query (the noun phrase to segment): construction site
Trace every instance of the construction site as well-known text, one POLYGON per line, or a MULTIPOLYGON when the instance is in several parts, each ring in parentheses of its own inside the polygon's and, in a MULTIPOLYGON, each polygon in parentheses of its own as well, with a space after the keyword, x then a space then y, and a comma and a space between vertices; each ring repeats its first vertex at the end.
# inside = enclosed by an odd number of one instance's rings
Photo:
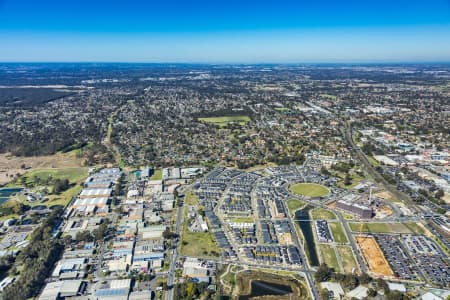
POLYGON ((378 244, 374 237, 365 235, 361 235, 355 238, 360 248, 364 258, 369 268, 370 272, 374 273, 374 275, 393 276, 394 274, 390 266, 378 244))

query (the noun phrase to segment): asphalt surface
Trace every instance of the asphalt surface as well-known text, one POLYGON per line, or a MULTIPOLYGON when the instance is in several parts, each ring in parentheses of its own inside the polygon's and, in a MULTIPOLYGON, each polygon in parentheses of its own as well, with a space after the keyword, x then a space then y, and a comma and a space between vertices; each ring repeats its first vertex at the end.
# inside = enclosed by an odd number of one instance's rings
POLYGON ((367 173, 383 186, 383 187, 397 198, 403 201, 408 204, 414 204, 410 198, 405 194, 399 191, 397 188, 390 184, 376 171, 368 160, 366 156, 358 146, 354 143, 353 138, 353 130, 350 124, 346 123, 345 122, 345 126, 343 130, 344 136, 347 142, 352 149, 351 151, 356 155, 363 164, 367 173))
MULTIPOLYGON (((168 300, 173 300, 174 298, 174 288, 173 288, 175 280, 175 268, 176 262, 178 258, 178 237, 177 240, 173 240, 172 248, 173 248, 171 257, 169 270, 167 274, 168 276, 167 281, 167 285, 170 289, 165 293, 165 299, 168 300)), ((178 206, 176 225, 175 232, 177 236, 179 236, 182 219, 182 212, 184 204, 183 202, 183 206, 178 206)))

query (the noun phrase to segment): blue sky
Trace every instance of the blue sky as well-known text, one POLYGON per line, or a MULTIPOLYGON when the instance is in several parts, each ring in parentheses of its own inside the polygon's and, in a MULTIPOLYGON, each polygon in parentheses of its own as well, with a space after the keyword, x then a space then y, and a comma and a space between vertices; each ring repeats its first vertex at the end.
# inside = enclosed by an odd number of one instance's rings
POLYGON ((141 62, 241 62, 246 63, 269 62, 385 62, 450 61, 450 0, 405 1, 401 0, 317 1, 214 0, 167 1, 67 0, 52 1, 46 0, 0 0, 0 61, 100 61, 141 62))

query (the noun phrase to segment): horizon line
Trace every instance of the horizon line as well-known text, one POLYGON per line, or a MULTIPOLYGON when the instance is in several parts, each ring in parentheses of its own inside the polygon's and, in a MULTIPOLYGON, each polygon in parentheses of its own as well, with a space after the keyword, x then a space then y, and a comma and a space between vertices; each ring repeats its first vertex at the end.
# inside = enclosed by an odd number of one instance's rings
POLYGON ((373 60, 351 61, 294 61, 290 62, 262 61, 249 62, 237 61, 218 61, 216 62, 212 61, 208 62, 194 61, 85 61, 81 60, 67 61, 0 61, 0 64, 150 64, 170 64, 189 65, 187 64, 196 65, 313 65, 336 64, 336 65, 343 64, 357 64, 361 65, 368 64, 450 64, 450 59, 448 60, 404 60, 406 61, 398 60, 373 60))

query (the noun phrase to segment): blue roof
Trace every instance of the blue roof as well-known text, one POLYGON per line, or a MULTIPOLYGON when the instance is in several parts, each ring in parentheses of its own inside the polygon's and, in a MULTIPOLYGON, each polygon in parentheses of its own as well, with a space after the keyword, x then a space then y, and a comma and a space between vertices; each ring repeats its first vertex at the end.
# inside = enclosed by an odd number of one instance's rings
POLYGON ((129 289, 127 288, 115 289, 111 289, 107 288, 109 289, 98 289, 95 293, 96 296, 98 297, 103 296, 101 297, 109 296, 113 296, 128 295, 129 289))

